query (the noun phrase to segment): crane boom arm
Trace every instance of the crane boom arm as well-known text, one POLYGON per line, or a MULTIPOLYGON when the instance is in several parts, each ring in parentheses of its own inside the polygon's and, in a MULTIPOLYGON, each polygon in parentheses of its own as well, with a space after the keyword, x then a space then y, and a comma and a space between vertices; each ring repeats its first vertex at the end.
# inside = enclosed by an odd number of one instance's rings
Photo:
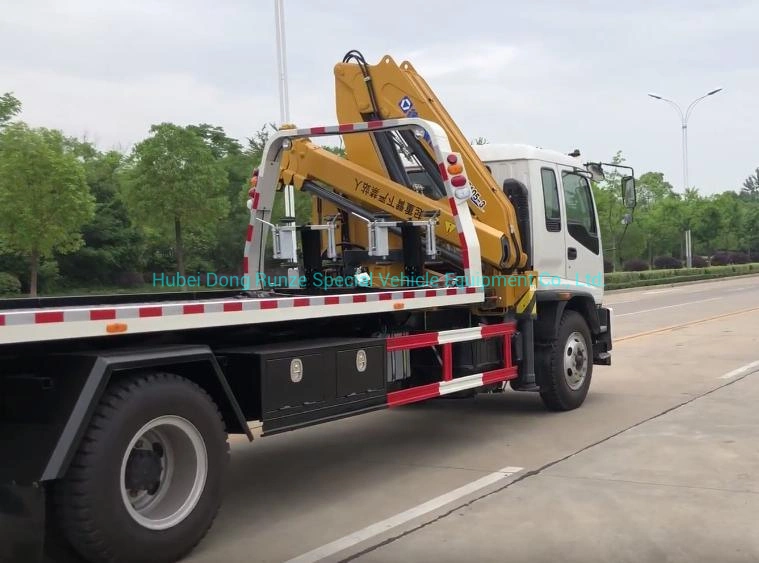
MULTIPOLYGON (((458 247, 461 243, 455 225, 456 220, 446 198, 436 201, 396 183, 384 176, 330 152, 306 139, 299 139, 292 142, 292 148, 283 155, 280 172, 280 177, 285 184, 291 184, 301 190, 307 181, 317 182, 330 186, 334 192, 377 212, 387 214, 401 220, 420 220, 425 211, 435 211, 439 212, 436 234, 441 240, 458 247)), ((475 228, 480 245, 483 262, 496 267, 504 261, 506 239, 503 233, 481 222, 475 222, 475 228)))
MULTIPOLYGON (((482 224, 506 235, 508 252, 500 268, 510 270, 523 268, 529 259, 523 249, 516 212, 513 206, 468 142, 466 138, 429 86, 409 62, 404 61, 399 67, 391 57, 385 56, 378 65, 367 65, 359 54, 358 63, 341 62, 335 66, 336 104, 338 122, 345 123, 374 119, 387 119, 409 117, 419 117, 439 124, 448 136, 453 150, 461 154, 468 172, 473 194, 470 206, 476 224, 482 224)), ((381 140, 376 135, 373 140, 364 136, 361 138, 345 138, 346 153, 351 161, 380 174, 388 175, 388 161, 383 160, 381 140)), ((420 143, 424 150, 430 152, 426 143, 420 143)))

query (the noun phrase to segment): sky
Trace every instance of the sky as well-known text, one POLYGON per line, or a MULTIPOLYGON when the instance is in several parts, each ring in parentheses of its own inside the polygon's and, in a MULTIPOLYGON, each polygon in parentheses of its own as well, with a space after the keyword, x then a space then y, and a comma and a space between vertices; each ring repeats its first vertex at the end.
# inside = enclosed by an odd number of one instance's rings
MULTIPOLYGON (((666 0, 637 2, 542 0, 516 2, 499 0, 437 1, 407 0, 357 1, 284 0, 285 13, 290 121, 302 127, 335 123, 333 66, 351 49, 358 49, 372 65, 386 55, 411 62, 424 77, 468 138, 483 137, 491 142, 525 143, 568 152, 578 148, 588 161, 610 160, 619 150, 635 172, 660 171, 681 192, 683 183, 680 117, 674 107, 646 96, 652 92, 686 105, 716 87, 725 90, 696 104, 688 122, 689 183, 704 194, 737 189, 759 165, 756 132, 759 128, 759 33, 759 3, 754 0, 666 0)), ((5 0, 0 15, 0 93, 11 91, 24 103, 21 118, 34 126, 54 127, 96 143, 100 148, 126 150, 147 135, 153 122, 208 123, 224 127, 229 135, 244 141, 268 122, 279 122, 274 0, 5 0)))

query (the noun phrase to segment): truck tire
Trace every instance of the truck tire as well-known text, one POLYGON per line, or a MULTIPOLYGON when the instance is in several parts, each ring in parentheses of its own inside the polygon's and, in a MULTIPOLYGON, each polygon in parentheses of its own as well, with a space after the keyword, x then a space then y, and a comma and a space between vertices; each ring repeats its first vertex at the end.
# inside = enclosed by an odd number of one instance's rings
POLYGON ((188 380, 172 374, 159 373, 114 379, 96 409, 66 476, 56 484, 55 508, 61 530, 72 547, 91 563, 124 561, 158 563, 175 562, 192 550, 209 530, 221 504, 223 475, 230 455, 227 435, 217 406, 204 390, 188 380))
POLYGON ((590 330, 582 315, 573 310, 566 310, 562 316, 556 338, 552 341, 541 346, 536 364, 537 370, 537 380, 540 387, 540 396, 547 409, 554 411, 566 411, 576 409, 582 405, 587 395, 591 381, 593 364, 592 357, 592 342, 590 330))

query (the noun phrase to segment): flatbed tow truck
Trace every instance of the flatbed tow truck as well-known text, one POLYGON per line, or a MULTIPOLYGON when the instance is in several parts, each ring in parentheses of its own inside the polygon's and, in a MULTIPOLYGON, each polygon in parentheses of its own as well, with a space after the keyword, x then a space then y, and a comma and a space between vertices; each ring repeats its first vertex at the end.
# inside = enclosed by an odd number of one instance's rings
MULTIPOLYGON (((406 61, 399 66, 388 56, 372 67, 354 50, 335 66, 338 125, 300 129, 283 126, 266 144, 260 168, 253 173, 248 203, 250 218, 244 249, 245 289, 122 296, 9 299, 0 301, 0 561, 169 562, 186 556, 210 529, 221 503, 229 434, 267 436, 354 415, 441 397, 517 390, 537 393, 550 410, 580 408, 588 392, 594 365, 609 365, 612 346, 612 311, 602 305, 603 287, 591 280, 603 270, 598 219, 588 178, 598 174, 599 165, 582 164, 577 156, 528 147, 497 145, 472 147, 418 73, 406 61), (312 221, 296 225, 292 195, 297 188, 312 197, 312 221), (345 138, 346 157, 334 155, 311 140, 336 134, 345 138), (287 269, 287 283, 272 283, 265 271, 273 259, 287 269), (285 198, 287 216, 278 224, 270 223, 276 194, 285 198)), ((623 194, 634 202, 633 175, 623 179, 623 194)))

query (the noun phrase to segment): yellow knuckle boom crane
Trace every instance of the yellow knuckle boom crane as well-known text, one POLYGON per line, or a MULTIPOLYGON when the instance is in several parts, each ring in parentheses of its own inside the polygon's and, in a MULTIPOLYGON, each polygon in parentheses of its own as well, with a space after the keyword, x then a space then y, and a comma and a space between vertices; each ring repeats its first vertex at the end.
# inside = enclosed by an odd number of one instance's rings
MULTIPOLYGON (((524 268, 528 257, 523 250, 514 207, 476 154, 464 135, 430 88, 409 62, 404 61, 399 67, 390 56, 385 56, 379 64, 367 67, 362 64, 340 63, 335 68, 337 115, 339 122, 359 121, 374 114, 384 119, 408 117, 419 117, 439 124, 445 131, 453 150, 462 155, 474 191, 470 207, 476 220, 502 233, 506 251, 503 256, 489 253, 485 256, 488 262, 505 269, 524 268)), ((367 145, 367 138, 355 137, 346 138, 346 149, 352 161, 375 170, 379 164, 377 152, 367 145)), ((428 152, 428 145, 420 144, 428 152)))
MULTIPOLYGON (((345 247, 352 245, 365 248, 369 242, 365 222, 351 219, 344 211, 346 201, 402 221, 420 221, 431 216, 436 217, 434 235, 440 241, 442 258, 453 256, 460 243, 454 217, 445 195, 440 170, 425 136, 405 130, 344 136, 345 157, 339 156, 306 138, 294 139, 281 161, 280 181, 282 185, 293 185, 296 189, 311 192, 313 197, 312 220, 314 224, 322 224, 326 217, 342 216, 339 233, 345 247)), ((352 51, 334 67, 338 123, 356 123, 399 118, 416 117, 438 124, 444 130, 453 151, 461 155, 461 163, 446 166, 452 175, 465 168, 471 193, 469 204, 481 250, 483 277, 488 280, 505 276, 538 277, 529 267, 529 257, 524 248, 523 234, 515 207, 469 144, 463 134, 427 84, 408 62, 397 65, 391 57, 385 56, 378 65, 368 66, 359 52, 352 51)), ((488 307, 495 310, 516 309, 518 313, 534 312, 535 284, 503 281, 488 287, 488 307)), ((400 265, 365 264, 366 270, 399 273, 400 265)), ((390 246, 395 249, 402 247, 402 235, 396 228, 390 236, 390 246)), ((427 268, 435 271, 434 263, 427 268)))

